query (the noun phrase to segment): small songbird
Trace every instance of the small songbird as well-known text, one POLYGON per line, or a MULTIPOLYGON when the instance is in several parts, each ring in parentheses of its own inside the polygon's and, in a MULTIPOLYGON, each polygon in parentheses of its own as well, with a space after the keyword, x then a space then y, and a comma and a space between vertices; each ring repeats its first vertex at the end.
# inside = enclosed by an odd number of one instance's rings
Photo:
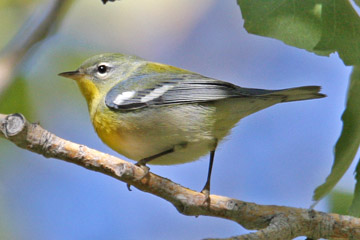
POLYGON ((130 159, 136 160, 139 167, 148 164, 168 165, 184 163, 193 161, 210 152, 210 160, 207 181, 202 191, 209 200, 211 172, 216 148, 220 141, 226 136, 239 120, 249 115, 278 103, 313 99, 325 97, 320 91, 320 86, 308 86, 278 90, 271 90, 243 88, 230 83, 207 77, 190 71, 159 63, 150 62, 138 57, 115 53, 108 53, 95 56, 87 60, 75 71, 61 73, 58 75, 76 80, 87 102, 91 120, 96 132, 103 142, 114 150, 130 159))

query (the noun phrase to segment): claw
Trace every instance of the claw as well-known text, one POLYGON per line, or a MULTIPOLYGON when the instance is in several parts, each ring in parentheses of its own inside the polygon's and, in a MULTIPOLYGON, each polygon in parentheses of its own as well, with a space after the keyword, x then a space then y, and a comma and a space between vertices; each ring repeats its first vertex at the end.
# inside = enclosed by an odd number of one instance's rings
POLYGON ((149 173, 150 168, 146 166, 143 162, 139 161, 140 162, 135 163, 135 165, 143 169, 145 173, 144 174, 144 175, 141 179, 149 173))
MULTIPOLYGON (((150 168, 146 166, 143 162, 139 161, 136 163, 135 164, 135 165, 141 168, 142 170, 143 168, 144 174, 139 180, 143 179, 145 176, 149 174, 149 172, 150 168)), ((130 184, 127 184, 127 189, 130 191, 132 191, 131 186, 130 184)))
POLYGON ((205 195, 205 199, 203 203, 205 205, 210 206, 210 191, 207 189, 205 188, 200 192, 205 195))

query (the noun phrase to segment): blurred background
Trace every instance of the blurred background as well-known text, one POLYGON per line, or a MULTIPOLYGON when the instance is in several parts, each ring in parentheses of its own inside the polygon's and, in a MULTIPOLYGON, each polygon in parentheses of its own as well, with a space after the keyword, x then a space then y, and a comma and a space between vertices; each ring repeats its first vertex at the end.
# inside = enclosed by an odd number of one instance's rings
MULTIPOLYGON (((244 29, 240 10, 235 1, 207 0, 157 0, 156 4, 149 0, 124 0, 103 5, 100 0, 80 0, 74 1, 56 32, 27 54, 25 61, 18 70, 15 81, 0 98, 0 113, 22 112, 30 121, 39 122, 46 129, 63 138, 121 157, 102 143, 95 133, 90 122, 86 104, 75 82, 56 76, 60 72, 74 70, 87 58, 93 55, 106 52, 117 52, 137 55, 149 60, 169 64, 246 87, 276 89, 308 85, 320 85, 327 98, 308 101, 279 104, 243 119, 217 150, 212 179, 212 193, 261 204, 272 204, 308 208, 312 203, 312 195, 315 188, 323 183, 331 168, 333 159, 333 148, 342 129, 341 117, 344 107, 351 68, 345 67, 337 55, 323 57, 286 45, 279 41, 248 34, 244 29)), ((164 200, 133 188, 132 192, 127 191, 126 184, 109 177, 59 160, 49 159, 18 148, 6 140, 0 140, 0 239, 200 239, 208 237, 228 237, 249 232, 236 223, 221 219, 201 216, 197 218, 180 215, 173 206, 164 200)), ((5 1, 0 4, 0 49, 4 48, 25 21, 49 1, 5 1)), ((194 190, 201 190, 206 179, 208 164, 208 155, 195 162, 172 166, 151 166, 153 172, 194 190)), ((336 191, 353 192, 353 166, 337 186, 336 191)), ((328 197, 316 206, 317 210, 330 211, 331 202, 328 197)))

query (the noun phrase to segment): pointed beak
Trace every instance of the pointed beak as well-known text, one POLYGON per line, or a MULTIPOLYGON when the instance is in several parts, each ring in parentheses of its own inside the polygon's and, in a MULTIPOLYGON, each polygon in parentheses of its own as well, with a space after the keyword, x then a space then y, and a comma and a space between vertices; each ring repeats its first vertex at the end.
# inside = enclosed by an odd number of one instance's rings
POLYGON ((63 77, 72 79, 76 80, 84 76, 85 75, 78 70, 75 71, 63 72, 58 74, 58 75, 63 77))

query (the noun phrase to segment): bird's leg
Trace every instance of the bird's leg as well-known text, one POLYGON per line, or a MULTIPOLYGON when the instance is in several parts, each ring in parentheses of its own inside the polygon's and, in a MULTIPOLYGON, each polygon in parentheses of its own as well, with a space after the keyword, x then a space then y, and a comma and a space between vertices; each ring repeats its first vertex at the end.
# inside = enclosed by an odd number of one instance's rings
POLYGON ((147 163, 157 158, 170 153, 174 152, 174 147, 172 148, 167 150, 154 155, 146 158, 144 158, 138 161, 135 165, 140 166, 138 167, 145 166, 146 166, 147 163))
POLYGON ((217 140, 216 140, 214 148, 215 149, 211 151, 210 154, 209 168, 208 171, 207 180, 204 187, 203 188, 201 192, 202 193, 205 195, 205 199, 204 203, 210 204, 210 185, 212 169, 214 160, 215 152, 217 144, 217 140))
MULTIPOLYGON (((144 171, 145 172, 141 179, 145 177, 149 172, 149 167, 146 166, 147 163, 157 158, 170 153, 174 152, 175 148, 173 146, 173 148, 166 150, 157 154, 153 155, 149 157, 144 158, 138 161, 135 165, 141 167, 144 171)), ((131 190, 131 185, 129 184, 127 184, 127 187, 130 192, 131 190)))

